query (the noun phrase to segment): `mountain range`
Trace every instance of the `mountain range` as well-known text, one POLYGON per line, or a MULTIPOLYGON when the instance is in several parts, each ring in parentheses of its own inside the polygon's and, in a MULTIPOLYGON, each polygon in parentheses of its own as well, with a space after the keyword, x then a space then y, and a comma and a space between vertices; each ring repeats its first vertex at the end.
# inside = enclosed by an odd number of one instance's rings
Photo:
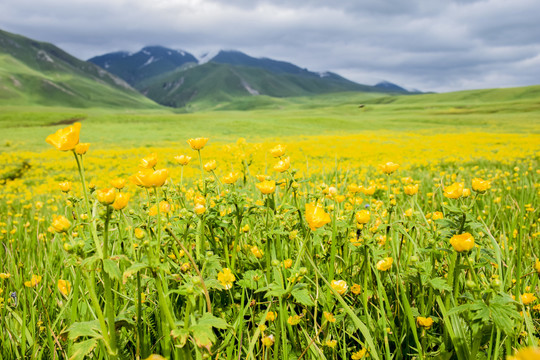
POLYGON ((257 96, 282 97, 304 96, 336 92, 367 92, 407 94, 407 90, 387 81, 373 86, 358 84, 332 72, 313 72, 288 62, 264 58, 256 58, 235 50, 223 50, 201 60, 186 51, 175 50, 160 46, 148 46, 135 53, 120 51, 97 56, 85 61, 77 59, 56 46, 0 30, 0 103, 49 105, 47 106, 157 108, 161 105, 172 107, 197 109, 196 103, 208 107, 242 98, 257 96))
POLYGON ((123 79, 146 96, 163 105, 175 107, 185 107, 190 103, 203 101, 215 103, 226 102, 238 97, 247 96, 264 95, 274 97, 287 97, 349 91, 394 93, 405 94, 407 90, 389 82, 385 82, 372 86, 358 84, 331 72, 313 72, 288 62, 280 61, 267 58, 256 58, 235 50, 222 50, 213 56, 202 61, 186 51, 180 51, 158 46, 148 46, 135 53, 121 52, 110 53, 92 58, 88 60, 123 79))

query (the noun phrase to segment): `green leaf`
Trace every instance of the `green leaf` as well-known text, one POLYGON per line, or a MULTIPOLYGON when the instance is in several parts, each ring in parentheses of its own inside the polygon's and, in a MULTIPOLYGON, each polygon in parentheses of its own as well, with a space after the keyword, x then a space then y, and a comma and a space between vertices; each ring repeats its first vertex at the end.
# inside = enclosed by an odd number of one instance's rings
POLYGON ((175 347, 181 348, 184 347, 187 342, 189 335, 189 331, 183 328, 179 328, 171 331, 171 336, 176 339, 175 343, 175 347))
POLYGON ((71 325, 67 330, 69 334, 69 340, 75 340, 80 337, 101 338, 100 327, 98 320, 92 320, 94 321, 81 322, 77 322, 71 325))
POLYGON ((447 280, 441 277, 436 277, 429 280, 428 281, 428 285, 431 287, 435 290, 440 291, 452 291, 452 287, 447 283, 447 280))
POLYGON ((294 286, 291 293, 294 298, 296 302, 306 306, 313 306, 315 305, 313 301, 310 296, 309 291, 304 287, 296 287, 299 285, 305 285, 303 284, 298 284, 294 286))
POLYGON ((122 277, 122 275, 118 265, 116 262, 110 259, 106 259, 104 260, 103 261, 103 270, 112 278, 118 281, 120 281, 122 277))
POLYGON ((72 350, 72 354, 69 359, 70 360, 83 360, 85 356, 89 354, 97 345, 97 340, 95 339, 89 339, 84 341, 73 344, 72 350))
POLYGON ((209 313, 205 313, 199 320, 198 323, 200 325, 209 326, 221 329, 225 329, 229 326, 226 321, 222 318, 216 317, 209 313))

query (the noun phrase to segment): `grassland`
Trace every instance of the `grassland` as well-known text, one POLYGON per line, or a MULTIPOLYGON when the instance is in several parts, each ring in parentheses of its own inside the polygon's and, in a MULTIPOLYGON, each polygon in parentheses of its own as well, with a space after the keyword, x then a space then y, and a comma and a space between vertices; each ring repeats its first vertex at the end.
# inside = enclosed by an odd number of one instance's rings
POLYGON ((395 97, 372 94, 337 94, 307 98, 278 99, 255 97, 221 105, 195 104, 205 111, 178 114, 169 109, 127 110, 3 106, 0 115, 0 207, 0 358, 141 359, 368 359, 504 359, 515 354, 517 359, 538 358, 540 319, 540 232, 539 213, 540 87, 395 97), (86 154, 55 150, 43 139, 76 120, 82 123, 80 140, 91 144, 86 154), (200 136, 211 138, 202 148, 185 141, 200 136), (184 163, 174 157, 182 154, 193 158, 184 163))

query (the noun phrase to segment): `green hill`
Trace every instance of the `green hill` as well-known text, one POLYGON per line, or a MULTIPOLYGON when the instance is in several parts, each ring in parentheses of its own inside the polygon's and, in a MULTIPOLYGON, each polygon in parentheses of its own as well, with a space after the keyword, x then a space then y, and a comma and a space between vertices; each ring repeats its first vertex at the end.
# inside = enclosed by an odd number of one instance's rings
POLYGON ((174 107, 184 107, 188 105, 192 107, 205 107, 235 100, 244 97, 266 96, 279 98, 303 96, 335 92, 354 91, 373 92, 377 90, 372 87, 358 84, 340 79, 329 79, 307 76, 301 76, 285 73, 277 74, 264 69, 246 66, 239 66, 210 62, 205 64, 186 69, 180 69, 148 79, 136 85, 137 89, 146 96, 164 105, 174 107))
POLYGON ((93 64, 79 60, 53 45, 37 41, 0 30, 0 104, 11 105, 34 105, 80 107, 115 107, 156 108, 160 106, 141 95, 124 81, 93 64))

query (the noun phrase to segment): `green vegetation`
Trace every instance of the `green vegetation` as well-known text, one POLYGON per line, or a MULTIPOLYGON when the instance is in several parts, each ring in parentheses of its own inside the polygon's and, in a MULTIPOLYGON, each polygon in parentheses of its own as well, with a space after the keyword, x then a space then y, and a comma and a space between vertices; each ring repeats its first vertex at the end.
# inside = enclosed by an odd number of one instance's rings
POLYGON ((460 132, 474 131, 523 133, 538 132, 540 121, 539 85, 523 88, 473 91, 442 94, 395 96, 373 93, 339 93, 306 97, 284 98, 274 98, 263 96, 248 97, 206 108, 204 103, 194 104, 191 109, 200 111, 192 113, 175 113, 176 110, 164 108, 153 110, 88 108, 40 107, 5 106, 0 108, 0 127, 3 131, 0 137, 0 144, 10 141, 12 149, 43 149, 47 146, 42 140, 50 130, 49 126, 76 119, 84 122, 86 138, 96 146, 108 146, 112 144, 123 146, 151 146, 158 143, 175 142, 205 134, 218 141, 234 141, 240 136, 252 141, 275 137, 328 134, 341 135, 377 130, 460 132), (489 93, 496 95, 498 100, 491 100, 489 93))

